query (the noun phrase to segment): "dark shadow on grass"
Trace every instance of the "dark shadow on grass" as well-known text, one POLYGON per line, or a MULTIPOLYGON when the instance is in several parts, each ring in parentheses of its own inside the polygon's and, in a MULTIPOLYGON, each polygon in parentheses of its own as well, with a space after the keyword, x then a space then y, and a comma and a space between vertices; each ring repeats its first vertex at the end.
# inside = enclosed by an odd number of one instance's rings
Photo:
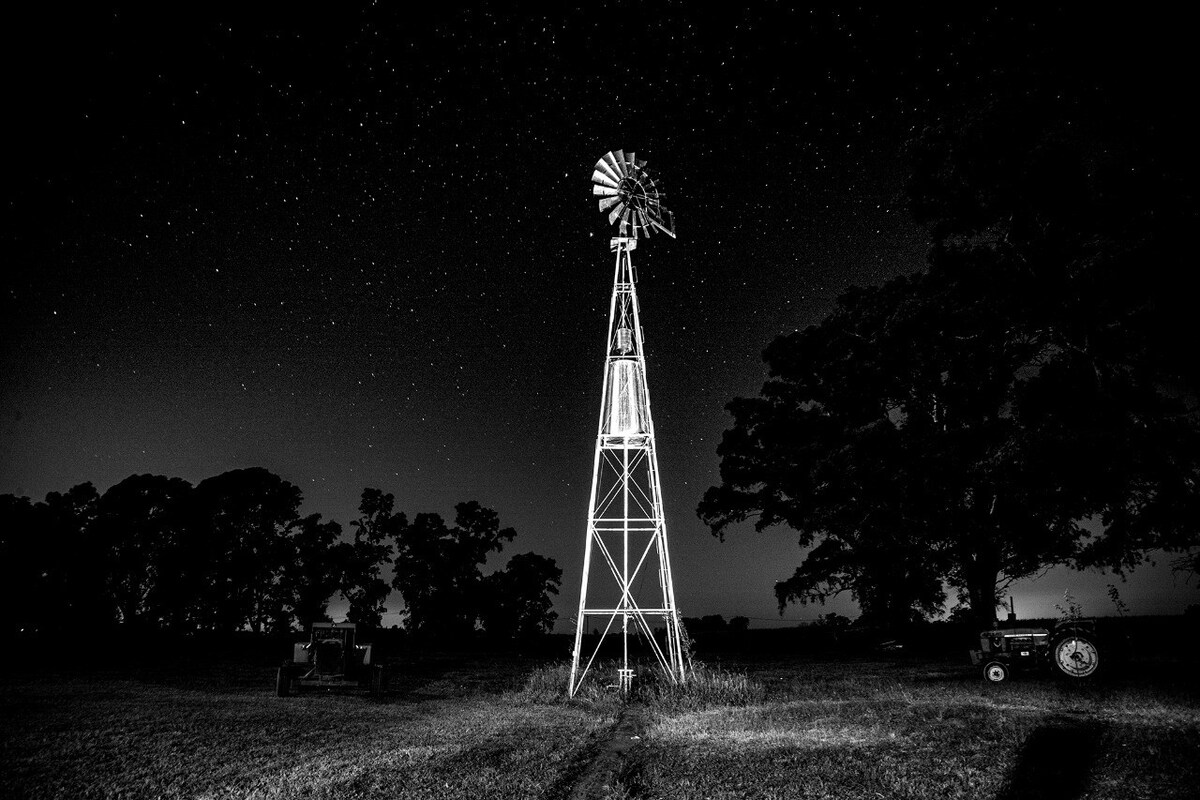
POLYGON ((612 796, 625 773, 628 753, 637 743, 646 724, 641 713, 627 705, 618 716, 613 726, 593 734, 589 741, 562 771, 558 779, 543 795, 548 798, 562 798, 566 800, 590 800, 612 796))
POLYGON ((1057 800, 1074 800, 1082 796, 1088 786, 1092 768, 1099 750, 1102 736, 1102 726, 1094 721, 1057 717, 1048 720, 1031 732, 1023 744, 1016 765, 996 800, 1036 800, 1040 798, 1053 798, 1057 800))

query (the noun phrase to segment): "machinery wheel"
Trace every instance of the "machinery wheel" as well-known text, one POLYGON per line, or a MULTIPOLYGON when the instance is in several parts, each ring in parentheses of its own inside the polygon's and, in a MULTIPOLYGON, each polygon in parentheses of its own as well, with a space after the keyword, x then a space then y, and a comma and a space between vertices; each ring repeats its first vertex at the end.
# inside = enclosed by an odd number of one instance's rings
POLYGON ((1052 649, 1052 659, 1056 668, 1063 676, 1073 678, 1085 678, 1094 674, 1100 665, 1099 649, 1091 638, 1072 633, 1057 640, 1052 649))
POLYGON ((371 672, 369 678, 369 693, 373 695, 378 695, 383 693, 386 689, 386 674, 383 666, 378 665, 371 667, 371 672))
POLYGON ((992 661, 985 665, 983 672, 985 678, 988 682, 995 683, 1001 683, 1008 679, 1010 672, 1008 666, 1001 662, 997 661, 992 661))
POLYGON ((285 697, 289 696, 291 687, 291 679, 290 672, 287 667, 281 667, 277 670, 276 693, 278 697, 285 697))

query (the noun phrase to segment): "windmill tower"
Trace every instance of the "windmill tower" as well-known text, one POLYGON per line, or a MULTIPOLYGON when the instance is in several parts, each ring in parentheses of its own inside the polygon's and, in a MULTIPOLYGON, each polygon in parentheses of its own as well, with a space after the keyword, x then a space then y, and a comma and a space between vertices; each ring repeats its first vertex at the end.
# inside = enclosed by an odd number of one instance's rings
POLYGON ((619 230, 609 243, 616 256, 603 387, 593 470, 581 592, 568 693, 575 695, 609 634, 621 636, 621 660, 617 679, 623 692, 631 686, 630 639, 642 639, 672 682, 685 679, 681 627, 675 599, 646 374, 641 321, 631 254, 641 237, 649 237, 655 229, 674 238, 673 216, 661 203, 662 194, 635 154, 618 150, 607 154, 595 165, 592 194, 599 197, 599 208, 619 230), (584 651, 584 638, 590 626, 602 632, 584 651))

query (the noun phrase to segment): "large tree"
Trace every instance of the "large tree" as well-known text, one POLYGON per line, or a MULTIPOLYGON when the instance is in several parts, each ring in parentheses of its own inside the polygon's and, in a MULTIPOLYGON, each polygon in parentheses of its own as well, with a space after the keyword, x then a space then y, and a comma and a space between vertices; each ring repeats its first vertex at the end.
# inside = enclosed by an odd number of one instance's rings
POLYGON ((334 520, 322 521, 320 514, 312 514, 301 519, 293 529, 289 539, 291 555, 281 566, 281 589, 288 614, 275 620, 276 630, 289 630, 294 623, 303 628, 316 621, 328 621, 328 603, 344 584, 350 561, 352 548, 350 544, 339 541, 342 531, 341 525, 334 520))
MULTIPOLYGON (((722 484, 706 493, 699 512, 717 534, 755 515, 758 529, 781 522, 798 530, 809 554, 794 576, 776 586, 779 602, 821 600, 838 590, 854 592, 866 611, 895 619, 937 608, 943 580, 960 591, 982 623, 993 618, 997 590, 1054 563, 1127 570, 1154 548, 1181 550, 1195 543, 1199 447, 1195 411, 1196 371, 1181 310, 1184 235, 1196 224, 1195 191, 1181 184, 1160 160, 1163 149, 1138 147, 1127 125, 1113 129, 1098 123, 1107 111, 1024 92, 998 95, 928 126, 915 143, 911 195, 934 240, 927 273, 846 294, 823 324, 777 340, 764 353, 771 373, 759 397, 731 402, 734 424, 720 445, 722 484)), ((1178 145, 1161 133, 1148 144, 1178 145)), ((1174 166, 1194 168, 1194 154, 1174 166)))
POLYGON ((187 512, 192 486, 182 479, 145 474, 131 476, 108 489, 99 499, 93 533, 97 545, 104 552, 104 560, 94 566, 103 573, 120 622, 126 625, 164 626, 175 622, 177 606, 184 600, 178 594, 177 571, 187 558, 189 530, 187 512))
POLYGON ((403 596, 407 629, 422 635, 440 637, 471 634, 475 630, 484 596, 482 568, 490 553, 500 551, 505 543, 514 540, 516 533, 513 528, 501 528, 497 513, 473 501, 457 504, 454 527, 448 527, 441 515, 420 513, 409 523, 406 518, 397 526, 394 586, 403 596))
POLYGON ((96 538, 94 528, 99 497, 92 483, 82 483, 62 492, 50 492, 42 502, 32 503, 29 498, 0 494, 0 576, 12 609, 10 627, 28 633, 75 628, 87 629, 111 625, 114 619, 113 601, 105 585, 104 553, 96 538))
POLYGON ((557 594, 561 585, 562 571, 553 559, 533 553, 513 555, 504 570, 498 570, 484 579, 484 602, 480 610, 480 617, 484 628, 489 635, 503 639, 532 639, 550 632, 557 617, 550 594, 557 594))
POLYGON ((998 590, 1051 564, 1100 565, 1119 570, 1136 564, 1150 547, 1186 547, 1195 510, 1200 437, 1180 402, 1133 375, 1115 372, 1100 384, 1075 355, 1022 332, 1005 308, 1015 285, 973 255, 943 256, 929 274, 847 294, 824 324, 777 340, 765 351, 771 374, 759 397, 731 402, 734 424, 720 445, 722 485, 708 490, 698 510, 718 535, 752 517, 758 530, 782 522, 801 532, 800 545, 812 548, 796 574, 775 586, 779 601, 820 601, 843 590, 853 593, 867 615, 895 622, 940 608, 944 581, 960 591, 982 623, 992 618, 998 590), (1105 528, 1101 536, 1090 535, 1097 522, 1105 528))
POLYGON ((407 524, 406 515, 394 512, 394 495, 372 488, 365 488, 362 494, 359 508, 360 518, 350 523, 355 532, 353 542, 345 544, 344 554, 346 569, 342 592, 349 602, 348 621, 371 627, 381 627, 391 586, 382 576, 383 566, 391 562, 392 548, 390 542, 407 524))
POLYGON ((253 629, 281 631, 327 617, 327 601, 346 584, 346 574, 362 562, 353 543, 340 542, 341 525, 316 516, 298 517, 301 494, 296 487, 265 469, 257 468, 227 472, 204 481, 194 489, 183 479, 134 474, 98 496, 91 484, 81 484, 63 493, 52 492, 39 504, 10 495, 0 496, 0 576, 15 605, 13 628, 30 631, 107 627, 115 623, 180 631, 253 629))
POLYGON ((91 482, 77 485, 64 492, 49 492, 43 502, 36 504, 36 526, 31 533, 37 541, 33 548, 38 552, 42 572, 37 579, 40 589, 35 617, 41 629, 95 629, 111 625, 114 619, 113 605, 104 585, 104 571, 97 567, 104 561, 104 552, 94 533, 99 496, 91 482))
POLYGON ((40 556, 35 547, 36 517, 33 504, 28 497, 5 494, 0 496, 0 583, 5 589, 5 595, 10 611, 1 631, 5 633, 17 632, 32 627, 32 614, 38 589, 38 571, 34 565, 40 556))
POLYGON ((192 521, 197 527, 197 559, 193 566, 197 591, 195 610, 199 627, 221 631, 232 631, 248 627, 255 631, 286 627, 291 599, 283 579, 283 566, 296 559, 296 550, 291 538, 300 523, 301 492, 296 486, 262 467, 229 471, 200 482, 195 488, 192 521))

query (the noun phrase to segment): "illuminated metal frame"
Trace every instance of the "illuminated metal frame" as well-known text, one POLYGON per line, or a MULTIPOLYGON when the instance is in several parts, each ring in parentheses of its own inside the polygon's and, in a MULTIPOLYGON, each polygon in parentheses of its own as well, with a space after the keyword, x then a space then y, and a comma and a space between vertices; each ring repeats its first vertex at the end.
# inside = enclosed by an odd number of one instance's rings
POLYGON ((606 366, 594 463, 583 573, 568 693, 574 696, 592 666, 606 637, 619 622, 623 654, 618 672, 620 688, 627 691, 632 674, 629 662, 629 636, 635 632, 643 634, 660 667, 674 683, 685 679, 682 631, 673 587, 653 425, 650 409, 635 273, 629 253, 638 245, 634 237, 613 237, 610 246, 617 254, 610 310, 606 366), (644 418, 635 430, 613 430, 613 404, 623 398, 613 398, 613 375, 619 371, 627 380, 629 369, 615 367, 617 361, 635 362, 634 377, 637 406, 644 409, 644 418), (620 593, 616 606, 590 606, 588 598, 593 551, 597 552, 620 593), (658 590, 652 604, 639 603, 635 583, 653 561, 658 561, 658 590), (605 626, 587 660, 583 662, 583 636, 589 617, 608 617, 605 626), (665 625, 664 642, 657 641, 651 619, 665 625), (619 334, 620 330, 632 331, 632 336, 619 334))

